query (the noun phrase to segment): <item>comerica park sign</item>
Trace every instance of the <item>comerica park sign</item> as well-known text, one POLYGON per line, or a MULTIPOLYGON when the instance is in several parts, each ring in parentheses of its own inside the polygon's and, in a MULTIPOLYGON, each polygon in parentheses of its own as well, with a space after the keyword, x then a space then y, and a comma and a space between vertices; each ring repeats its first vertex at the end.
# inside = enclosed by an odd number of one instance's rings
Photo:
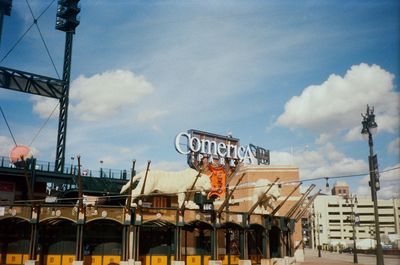
POLYGON ((180 132, 175 139, 175 148, 180 154, 187 155, 189 163, 195 161, 199 162, 206 157, 210 162, 217 160, 220 165, 224 165, 227 160, 231 166, 238 162, 243 162, 247 164, 260 164, 260 160, 264 164, 269 164, 269 152, 264 149, 253 145, 241 146, 238 139, 231 136, 224 136, 196 130, 190 130, 187 132, 180 132), (268 155, 268 159, 259 156, 263 154, 268 155), (261 149, 266 152, 260 152, 261 149))

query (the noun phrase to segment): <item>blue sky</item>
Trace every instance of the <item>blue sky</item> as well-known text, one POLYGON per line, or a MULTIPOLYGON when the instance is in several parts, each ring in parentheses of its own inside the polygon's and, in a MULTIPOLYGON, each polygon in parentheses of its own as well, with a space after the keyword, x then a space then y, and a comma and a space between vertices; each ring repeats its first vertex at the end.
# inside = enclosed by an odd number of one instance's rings
MULTIPOLYGON (((175 136, 182 131, 197 129, 225 135, 230 132, 245 145, 252 143, 271 150, 271 164, 276 165, 294 164, 299 167, 302 179, 351 175, 368 172, 368 145, 361 137, 361 113, 365 112, 367 103, 374 106, 379 130, 374 140, 381 170, 396 169, 382 175, 380 196, 386 198, 399 195, 400 162, 399 121, 400 106, 399 87, 399 15, 400 5, 397 1, 114 1, 81 1, 80 23, 74 37, 66 158, 80 154, 85 168, 99 168, 101 159, 105 168, 128 169, 133 158, 137 159, 137 169, 144 169, 147 160, 152 160, 152 167, 175 171, 185 167, 185 158, 176 152, 173 145, 175 136)), ((0 102, 19 145, 31 145, 38 160, 54 161, 57 132, 58 110, 34 140, 35 136, 57 104, 55 100, 0 89, 0 102)), ((57 77, 37 30, 34 26, 5 59, 4 57, 33 21, 26 1, 14 0, 11 16, 4 19, 0 54, 2 66, 57 77)), ((38 22, 59 74, 61 75, 65 33, 55 30, 56 1, 28 0, 36 17, 53 1, 48 11, 41 16, 38 22)), ((0 155, 7 156, 14 143, 2 119, 0 125, 0 155)), ((369 195, 367 176, 342 180, 351 184, 353 192, 363 195, 369 195)))

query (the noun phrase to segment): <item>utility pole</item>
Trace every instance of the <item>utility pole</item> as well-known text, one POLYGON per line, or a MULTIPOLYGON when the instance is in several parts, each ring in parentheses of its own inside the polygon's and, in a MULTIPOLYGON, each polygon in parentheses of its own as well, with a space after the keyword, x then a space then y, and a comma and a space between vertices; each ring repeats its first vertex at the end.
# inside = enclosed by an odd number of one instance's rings
POLYGON ((370 180, 369 184, 371 188, 371 194, 374 205, 375 234, 376 240, 376 251, 377 265, 384 265, 383 253, 380 236, 379 220, 378 205, 377 191, 380 189, 379 174, 377 158, 373 151, 373 140, 372 135, 376 133, 377 129, 377 123, 375 122, 374 107, 370 108, 367 104, 367 110, 365 115, 361 114, 363 118, 362 125, 363 127, 361 132, 362 136, 368 139, 369 149, 369 160, 370 176, 370 180))

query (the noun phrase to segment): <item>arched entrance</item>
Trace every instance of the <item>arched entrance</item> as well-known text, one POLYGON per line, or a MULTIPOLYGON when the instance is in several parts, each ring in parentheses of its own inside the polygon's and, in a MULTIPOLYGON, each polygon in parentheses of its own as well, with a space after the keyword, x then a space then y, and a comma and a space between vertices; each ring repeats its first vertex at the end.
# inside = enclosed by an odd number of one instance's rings
POLYGON ((152 221, 145 222, 140 226, 139 243, 139 258, 143 265, 170 265, 172 260, 174 259, 175 249, 175 243, 177 239, 175 239, 175 225, 167 221, 159 220, 150 220, 152 221))
POLYGON ((38 252, 37 252, 40 257, 40 264, 45 265, 71 265, 75 259, 76 233, 76 224, 72 220, 61 218, 52 218, 41 221, 39 225, 38 252))
POLYGON ((262 258, 265 258, 265 245, 266 229, 262 226, 258 224, 251 224, 247 231, 248 231, 248 251, 249 257, 251 260, 253 264, 260 264, 262 258))
POLYGON ((243 253, 242 247, 243 241, 242 243, 243 228, 239 225, 235 223, 231 222, 223 223, 219 229, 218 227, 218 249, 219 257, 223 264, 232 265, 237 265, 241 256, 243 253))
POLYGON ((116 221, 108 219, 95 219, 85 224, 84 228, 83 245, 84 263, 88 265, 92 264, 101 265, 106 265, 119 263, 121 258, 122 250, 122 224, 116 221))
POLYGON ((270 252, 271 258, 280 258, 282 257, 281 252, 281 230, 276 224, 272 225, 270 230, 269 233, 269 242, 270 252))
POLYGON ((1 264, 23 264, 28 258, 29 249, 30 235, 31 230, 30 225, 28 221, 24 219, 16 217, 7 218, 0 220, 0 249, 1 259, 0 257, 1 264))
POLYGON ((201 221, 196 220, 188 223, 183 228, 184 232, 183 237, 183 250, 182 252, 185 258, 185 263, 188 265, 207 265, 211 257, 211 236, 213 228, 211 224, 201 221))

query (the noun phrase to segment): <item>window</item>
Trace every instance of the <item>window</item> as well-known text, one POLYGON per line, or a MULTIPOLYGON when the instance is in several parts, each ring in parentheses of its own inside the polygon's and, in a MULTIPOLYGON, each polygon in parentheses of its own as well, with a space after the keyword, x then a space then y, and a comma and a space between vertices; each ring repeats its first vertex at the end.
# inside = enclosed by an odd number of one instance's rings
POLYGON ((164 196, 157 196, 156 198, 155 196, 153 203, 153 207, 158 208, 165 208, 169 206, 168 203, 168 198, 164 196))

